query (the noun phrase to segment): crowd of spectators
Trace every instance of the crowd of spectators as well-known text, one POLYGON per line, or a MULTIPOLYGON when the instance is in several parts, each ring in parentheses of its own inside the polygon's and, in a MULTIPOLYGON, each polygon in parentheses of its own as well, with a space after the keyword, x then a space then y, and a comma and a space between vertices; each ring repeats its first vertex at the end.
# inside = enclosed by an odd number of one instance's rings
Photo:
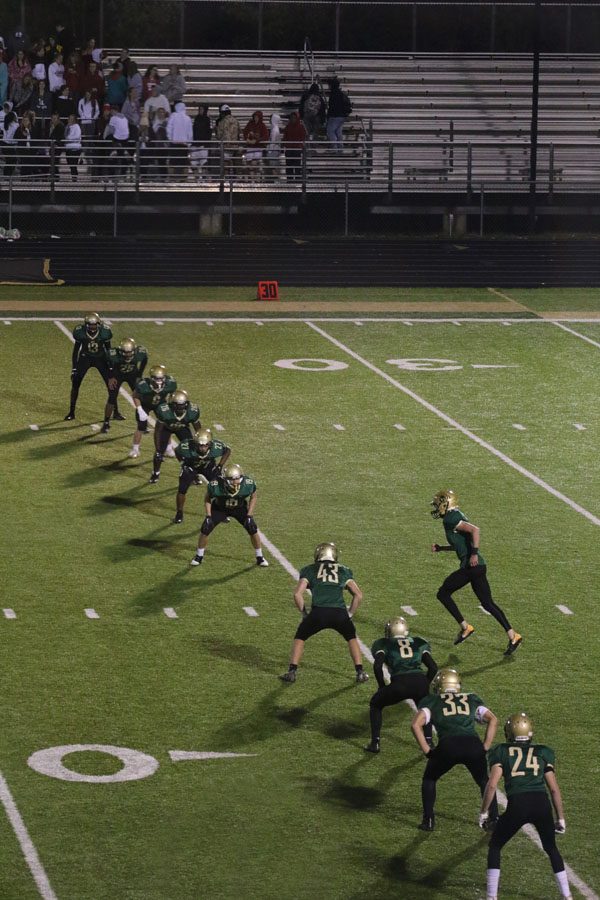
POLYGON ((112 175, 128 172, 135 149, 139 154, 140 172, 165 181, 170 175, 201 180, 205 171, 214 173, 222 144, 226 176, 252 179, 280 180, 298 181, 301 176, 302 147, 325 131, 333 149, 341 150, 345 97, 336 78, 332 82, 328 105, 317 81, 303 93, 298 110, 291 111, 285 126, 281 115, 273 112, 268 125, 261 110, 255 111, 245 125, 240 123, 227 103, 221 103, 213 124, 208 103, 200 103, 193 119, 188 113, 184 100, 188 87, 178 65, 172 64, 165 73, 153 64, 142 74, 126 48, 113 59, 90 38, 83 49, 64 25, 57 25, 52 35, 30 42, 26 34, 16 28, 6 39, 0 37, 0 158, 4 176, 12 176, 18 166, 22 174, 43 176, 49 172, 50 158, 64 156, 73 181, 77 181, 79 164, 85 156, 90 174, 102 177, 110 169, 112 175))

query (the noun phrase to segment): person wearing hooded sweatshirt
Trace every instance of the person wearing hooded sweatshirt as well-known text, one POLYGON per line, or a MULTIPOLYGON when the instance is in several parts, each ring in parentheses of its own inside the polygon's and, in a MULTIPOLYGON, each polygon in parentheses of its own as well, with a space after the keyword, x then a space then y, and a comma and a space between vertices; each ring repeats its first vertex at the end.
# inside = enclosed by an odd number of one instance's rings
POLYGON ((8 69, 7 65, 2 58, 1 51, 0 53, 0 108, 5 103, 8 93, 8 69))
POLYGON ((263 120, 263 111, 256 110, 248 122, 243 131, 244 140, 246 144, 245 153, 245 161, 249 170, 254 169, 259 170, 263 154, 263 150, 269 138, 269 132, 263 120))
POLYGON ((193 139, 193 124, 191 119, 187 114, 185 104, 181 101, 176 103, 175 110, 171 115, 167 123, 167 138, 170 144, 170 163, 176 176, 184 176, 188 163, 189 146, 193 139))
POLYGON ((315 139, 325 122, 326 118, 326 105, 319 84, 314 81, 310 86, 302 95, 299 107, 299 115, 303 122, 307 132, 309 140, 315 139))
POLYGON ((298 112, 294 111, 290 113, 289 120, 283 132, 283 142, 285 154, 287 179, 289 182, 299 181, 301 177, 302 167, 301 162, 302 156, 302 152, 306 139, 306 131, 303 123, 299 117, 298 112))
POLYGON ((210 119, 208 115, 208 106, 201 102, 198 106, 198 112, 193 121, 193 135, 194 145, 190 153, 190 162, 199 179, 202 180, 202 175, 203 167, 207 165, 209 154, 208 144, 210 143, 212 136, 212 132, 210 119))
POLYGON ((239 124, 232 114, 230 107, 226 104, 219 105, 219 115, 215 127, 215 136, 218 141, 222 143, 226 174, 235 175, 235 156, 237 152, 240 133, 239 124))
POLYGON ((265 172, 268 177, 276 181, 280 179, 281 175, 281 167, 282 137, 281 133, 282 119, 278 113, 272 113, 270 123, 270 135, 266 153, 265 164, 265 172))
POLYGON ((347 116, 352 112, 352 107, 348 95, 341 90, 339 79, 335 76, 330 83, 330 92, 327 113, 327 118, 326 127, 328 139, 337 152, 341 152, 343 147, 343 126, 347 116))

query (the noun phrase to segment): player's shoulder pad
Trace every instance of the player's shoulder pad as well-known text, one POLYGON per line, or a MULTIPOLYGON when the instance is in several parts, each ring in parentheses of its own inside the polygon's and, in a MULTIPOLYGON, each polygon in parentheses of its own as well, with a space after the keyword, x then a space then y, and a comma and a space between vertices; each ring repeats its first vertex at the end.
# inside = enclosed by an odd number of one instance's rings
POLYGON ((255 480, 250 476, 245 475, 244 478, 245 484, 250 487, 253 487, 255 490, 257 486, 255 480))
POLYGON ((77 325, 73 330, 73 336, 77 341, 81 341, 85 336, 85 329, 84 325, 77 325))
POLYGON ((146 348, 144 346, 138 345, 136 349, 138 353, 143 355, 148 356, 148 352, 146 348))
POLYGON ((199 417, 200 410, 199 412, 199 406, 196 404, 191 403, 189 407, 189 412, 192 413, 197 413, 199 417))
POLYGON ((170 412, 170 408, 167 402, 161 402, 157 408, 156 411, 157 414, 162 413, 162 414, 166 414, 170 412))

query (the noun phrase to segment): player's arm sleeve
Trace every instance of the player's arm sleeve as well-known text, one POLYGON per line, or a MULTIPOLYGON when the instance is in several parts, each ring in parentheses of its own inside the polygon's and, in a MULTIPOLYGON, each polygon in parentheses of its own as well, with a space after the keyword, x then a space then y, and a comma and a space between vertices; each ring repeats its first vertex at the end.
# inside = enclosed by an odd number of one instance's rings
POLYGON ((139 378, 143 377, 143 374, 146 368, 148 361, 148 355, 149 354, 145 353, 142 358, 139 369, 139 378))
POLYGON ((379 688, 383 688, 385 685, 383 670, 385 659, 385 653, 383 650, 379 650, 375 655, 374 660, 374 672, 379 688))
POLYGON ((76 367, 79 357, 81 349, 82 343, 76 340, 73 347, 72 358, 72 368, 76 367))
POLYGON ((427 677, 430 682, 438 671, 438 667, 429 650, 423 651, 422 660, 427 670, 427 677))

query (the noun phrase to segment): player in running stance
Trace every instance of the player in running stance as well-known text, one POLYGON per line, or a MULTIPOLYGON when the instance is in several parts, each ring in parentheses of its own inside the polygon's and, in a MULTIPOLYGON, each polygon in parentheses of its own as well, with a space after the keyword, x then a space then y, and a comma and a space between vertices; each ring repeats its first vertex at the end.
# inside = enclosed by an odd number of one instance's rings
MULTIPOLYGON (((417 703, 429 694, 429 685, 438 670, 428 642, 418 636, 410 636, 408 626, 404 617, 394 617, 385 624, 385 637, 376 640, 371 649, 374 660, 374 672, 380 689, 372 696, 370 703, 371 741, 365 748, 366 752, 379 753, 383 708, 410 699, 417 703), (385 684, 383 672, 384 663, 387 667, 391 678, 389 685, 385 684), (422 670, 426 668, 427 674, 422 670)), ((432 724, 428 723, 423 727, 426 740, 432 747, 432 724)))
POLYGON ((442 520, 447 541, 446 545, 432 544, 432 552, 454 551, 460 560, 460 567, 445 579, 437 593, 437 597, 459 624, 460 630, 454 642, 455 645, 462 643, 474 633, 474 627, 464 618, 452 596, 459 589, 470 583, 473 590, 484 610, 491 614, 507 633, 509 640, 504 656, 511 656, 522 643, 522 636, 514 630, 500 607, 494 602, 487 576, 487 566, 479 551, 480 543, 480 529, 469 521, 458 507, 458 502, 455 492, 451 490, 443 490, 436 493, 431 501, 433 518, 442 520))
POLYGON ((148 354, 145 348, 136 344, 132 337, 122 340, 118 348, 111 349, 109 359, 112 372, 108 381, 109 395, 105 409, 104 420, 101 432, 106 434, 110 428, 110 419, 116 407, 118 394, 122 384, 126 382, 133 394, 137 383, 142 377, 148 361, 148 354))
POLYGON ((485 827, 489 819, 489 811, 499 780, 503 776, 508 802, 506 812, 499 818, 489 844, 487 867, 487 900, 497 900, 500 875, 501 853, 503 847, 526 824, 530 823, 536 828, 544 850, 549 857, 562 898, 571 898, 567 875, 562 857, 556 845, 555 833, 564 833, 566 829, 561 794, 554 770, 555 754, 551 748, 542 744, 532 743, 533 733, 532 722, 525 712, 509 716, 504 727, 506 742, 493 747, 488 753, 490 775, 483 797, 479 822, 480 827, 485 827), (556 817, 555 821, 547 793, 548 788, 556 817))
MULTIPOLYGON (((90 368, 96 368, 107 386, 112 375, 110 355, 112 335, 111 329, 105 324, 97 313, 92 313, 85 317, 83 324, 76 326, 73 332, 74 344, 72 354, 71 385, 69 410, 64 421, 71 421, 75 419, 76 405, 81 384, 90 368)), ((123 420, 124 416, 120 414, 115 406, 113 415, 115 419, 123 420)))
POLYGON ((206 483, 216 479, 220 476, 224 465, 230 457, 231 448, 219 440, 212 438, 211 429, 202 429, 190 440, 184 440, 175 448, 175 455, 182 464, 176 501, 176 512, 173 522, 179 525, 183 520, 183 513, 187 492, 192 484, 200 484, 202 479, 206 483))
POLYGON ((136 410, 136 421, 137 425, 129 457, 138 458, 140 454, 140 446, 142 435, 147 433, 149 416, 167 397, 177 389, 177 382, 172 376, 168 375, 165 366, 161 365, 151 366, 149 376, 142 378, 137 382, 133 396, 134 403, 136 410))
MULTIPOLYGON (((419 746, 428 759, 422 782, 423 819, 419 827, 422 831, 433 832, 435 825, 434 809, 437 781, 458 763, 467 768, 483 795, 488 781, 486 758, 486 752, 492 744, 497 726, 497 718, 484 704, 479 695, 461 690, 460 676, 456 670, 449 668, 441 668, 431 682, 431 693, 419 702, 418 709, 411 726, 413 734, 419 746), (428 723, 432 723, 438 733, 438 744, 433 750, 427 742, 424 729, 428 723), (486 724, 486 729, 483 744, 476 732, 475 723, 486 724)), ((492 792, 490 799, 490 816, 488 827, 493 828, 498 816, 496 797, 492 792)))
POLYGON ((162 462, 170 444, 171 437, 176 436, 179 441, 190 440, 200 427, 200 412, 199 407, 191 402, 185 390, 178 389, 167 397, 166 402, 161 403, 155 410, 156 421, 155 436, 155 453, 153 459, 153 470, 149 480, 151 484, 158 483, 162 462))
POLYGON ((352 618, 362 600, 363 595, 349 568, 338 563, 338 549, 334 543, 326 542, 318 545, 314 552, 314 562, 304 567, 299 574, 299 579, 294 592, 294 602, 302 616, 302 620, 295 633, 288 671, 280 679, 291 684, 296 681, 298 667, 304 651, 306 640, 323 629, 335 629, 348 643, 349 651, 355 667, 356 681, 360 683, 368 681, 368 675, 363 669, 361 653, 352 618), (308 589, 312 594, 312 607, 309 614, 306 609, 304 595, 308 589), (350 608, 346 607, 343 593, 345 588, 352 597, 350 608))

